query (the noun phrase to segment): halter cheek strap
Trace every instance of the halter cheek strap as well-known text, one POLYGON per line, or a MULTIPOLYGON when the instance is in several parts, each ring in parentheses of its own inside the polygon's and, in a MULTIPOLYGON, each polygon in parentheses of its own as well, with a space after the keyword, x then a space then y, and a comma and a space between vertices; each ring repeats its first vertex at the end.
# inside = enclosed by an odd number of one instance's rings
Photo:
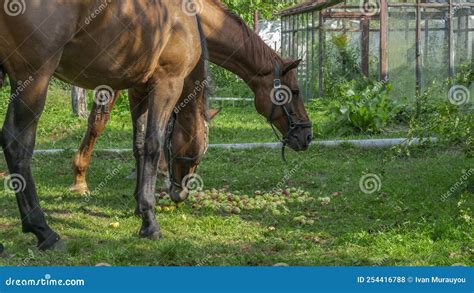
MULTIPOLYGON (((270 115, 268 121, 275 135, 280 142, 281 140, 282 146, 281 153, 283 161, 287 162, 285 155, 285 150, 288 143, 288 139, 297 129, 310 128, 312 127, 312 123, 308 121, 308 122, 295 121, 295 120, 288 109, 288 104, 279 105, 282 109, 283 113, 286 118, 288 125, 288 131, 286 135, 280 136, 275 126, 273 117, 275 113, 275 109, 277 108, 277 104, 272 101, 272 107, 270 115)), ((278 95, 278 89, 282 88, 281 77, 281 68, 279 62, 274 62, 274 72, 273 91, 274 95, 278 95)), ((274 101, 278 100, 277 97, 273 97, 274 101)))
POLYGON ((204 153, 193 157, 173 156, 172 143, 173 134, 177 117, 177 113, 173 112, 168 124, 166 136, 165 149, 165 157, 167 161, 168 167, 169 179, 171 184, 178 188, 182 188, 182 182, 177 182, 177 181, 174 175, 173 166, 174 161, 177 160, 184 161, 185 167, 188 171, 190 166, 193 162, 195 165, 199 164, 202 157, 207 151, 208 145, 207 139, 209 131, 209 128, 207 124, 205 130, 206 143, 204 153))

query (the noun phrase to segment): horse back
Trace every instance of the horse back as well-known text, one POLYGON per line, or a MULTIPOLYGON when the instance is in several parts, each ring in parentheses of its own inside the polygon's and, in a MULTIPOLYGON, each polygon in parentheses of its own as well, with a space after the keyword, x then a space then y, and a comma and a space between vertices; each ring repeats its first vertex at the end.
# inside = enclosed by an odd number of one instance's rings
MULTIPOLYGON (((196 21, 183 13, 180 1, 113 1, 87 0, 83 1, 57 0, 25 0, 25 8, 16 16, 7 15, 6 9, 0 13, 0 60, 5 61, 7 70, 12 67, 12 63, 27 63, 26 66, 39 69, 46 60, 60 54, 60 60, 57 66, 56 76, 70 83, 87 88, 94 88, 99 85, 106 84, 116 89, 124 89, 145 83, 159 67, 171 65, 175 67, 192 62, 186 59, 186 51, 196 34, 189 31, 191 26, 185 21, 196 21), (174 46, 172 51, 168 46, 174 46)), ((0 5, 4 6, 8 0, 0 0, 0 5)), ((23 1, 17 1, 22 5, 23 1)))

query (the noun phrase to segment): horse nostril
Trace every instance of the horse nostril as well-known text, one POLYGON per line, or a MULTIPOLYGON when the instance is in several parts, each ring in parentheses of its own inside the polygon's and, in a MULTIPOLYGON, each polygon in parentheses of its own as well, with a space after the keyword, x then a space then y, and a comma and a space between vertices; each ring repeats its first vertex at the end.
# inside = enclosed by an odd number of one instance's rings
POLYGON ((311 143, 312 139, 312 135, 311 134, 307 136, 307 142, 308 144, 311 143))

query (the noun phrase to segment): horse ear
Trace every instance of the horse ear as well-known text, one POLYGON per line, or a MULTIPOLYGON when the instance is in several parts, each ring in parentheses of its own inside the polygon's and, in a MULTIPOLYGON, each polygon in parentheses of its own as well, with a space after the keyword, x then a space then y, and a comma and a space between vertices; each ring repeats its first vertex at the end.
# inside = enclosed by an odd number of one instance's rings
POLYGON ((207 111, 207 115, 210 121, 211 120, 212 120, 220 113, 221 109, 210 109, 207 111))
POLYGON ((303 59, 300 59, 296 60, 289 60, 284 62, 283 66, 282 75, 284 75, 288 73, 290 71, 297 68, 301 62, 302 60, 303 59))

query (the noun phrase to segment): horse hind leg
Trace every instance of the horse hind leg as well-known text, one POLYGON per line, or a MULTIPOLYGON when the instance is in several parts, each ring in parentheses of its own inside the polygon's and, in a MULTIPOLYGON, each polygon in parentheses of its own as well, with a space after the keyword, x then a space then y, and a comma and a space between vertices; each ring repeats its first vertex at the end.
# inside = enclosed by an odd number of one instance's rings
POLYGON ((106 104, 107 109, 94 103, 88 121, 88 128, 78 151, 75 156, 73 161, 74 183, 70 188, 70 191, 83 195, 89 193, 86 177, 87 177, 87 171, 89 167, 92 153, 95 145, 98 139, 103 133, 110 118, 110 114, 116 102, 120 95, 120 91, 116 91, 113 98, 109 102, 107 106, 106 104))
POLYGON ((141 89, 129 89, 129 100, 131 112, 133 128, 133 152, 136 162, 135 173, 136 184, 134 194, 137 204, 135 211, 136 215, 141 217, 141 213, 138 204, 138 200, 137 196, 139 191, 139 182, 141 181, 142 171, 142 167, 144 163, 145 141, 145 132, 147 123, 148 109, 148 97, 145 91, 141 89))

